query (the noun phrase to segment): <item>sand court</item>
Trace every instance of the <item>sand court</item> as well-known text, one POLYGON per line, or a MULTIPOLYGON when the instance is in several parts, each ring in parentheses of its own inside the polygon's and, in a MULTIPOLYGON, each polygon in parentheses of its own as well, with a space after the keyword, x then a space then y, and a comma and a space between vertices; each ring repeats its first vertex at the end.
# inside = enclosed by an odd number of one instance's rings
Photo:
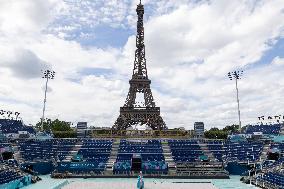
MULTIPOLYGON (((125 181, 117 182, 84 182, 78 181, 72 182, 62 188, 65 189, 93 189, 136 189, 136 182, 134 182, 130 180, 129 182, 125 181)), ((213 184, 209 182, 205 183, 191 183, 187 182, 185 183, 165 182, 155 181, 151 181, 149 182, 145 182, 145 189, 190 189, 219 189, 213 185, 213 184)))

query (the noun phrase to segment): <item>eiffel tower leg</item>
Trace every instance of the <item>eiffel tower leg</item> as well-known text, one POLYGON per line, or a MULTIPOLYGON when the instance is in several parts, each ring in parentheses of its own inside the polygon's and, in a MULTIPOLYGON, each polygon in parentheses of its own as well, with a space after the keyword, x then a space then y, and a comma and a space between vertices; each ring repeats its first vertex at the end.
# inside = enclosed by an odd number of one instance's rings
POLYGON ((122 126, 123 126, 125 121, 124 120, 120 114, 119 116, 115 122, 112 128, 116 130, 122 130, 122 126))
POLYGON ((168 129, 165 123, 160 115, 159 115, 156 123, 157 123, 158 126, 159 124, 159 130, 164 130, 168 129))
POLYGON ((153 96, 151 91, 150 86, 146 86, 148 87, 144 90, 144 92, 145 106, 148 107, 155 107, 155 104, 153 96))
POLYGON ((160 115, 153 115, 152 117, 148 119, 147 125, 153 129, 154 130, 166 130, 167 128, 166 124, 165 123, 160 115))
POLYGON ((119 130, 125 130, 133 125, 135 123, 130 119, 128 119, 122 115, 119 115, 119 116, 116 121, 112 127, 112 129, 119 130))
POLYGON ((135 103, 137 88, 137 87, 132 84, 132 86, 131 84, 129 90, 124 106, 127 107, 133 107, 133 106, 135 103))

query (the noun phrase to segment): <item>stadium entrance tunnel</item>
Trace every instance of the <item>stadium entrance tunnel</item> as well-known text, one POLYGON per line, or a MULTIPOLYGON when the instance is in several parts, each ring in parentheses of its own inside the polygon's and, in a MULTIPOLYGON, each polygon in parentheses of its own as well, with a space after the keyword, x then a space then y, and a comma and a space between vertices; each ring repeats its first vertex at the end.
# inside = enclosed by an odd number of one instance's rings
POLYGON ((275 148, 271 149, 268 151, 267 159, 269 160, 273 160, 278 161, 280 157, 280 153, 281 153, 279 149, 275 148))
POLYGON ((13 159, 13 152, 3 152, 2 155, 3 160, 6 160, 13 159))
POLYGON ((141 155, 139 154, 134 154, 132 158, 131 171, 134 171, 135 173, 139 173, 142 169, 141 170, 142 166, 142 162, 141 155))

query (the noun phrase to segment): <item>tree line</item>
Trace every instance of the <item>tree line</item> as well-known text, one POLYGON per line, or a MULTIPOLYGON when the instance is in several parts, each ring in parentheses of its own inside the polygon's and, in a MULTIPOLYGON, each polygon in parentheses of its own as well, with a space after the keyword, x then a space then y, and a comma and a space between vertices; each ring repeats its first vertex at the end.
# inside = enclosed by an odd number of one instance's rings
MULTIPOLYGON (((205 138, 214 139, 227 139, 228 135, 235 133, 239 133, 238 127, 240 126, 236 125, 230 125, 232 126, 227 126, 222 129, 216 128, 217 127, 211 128, 211 129, 204 132, 205 138)), ((245 130, 246 127, 242 127, 242 131, 245 130)))
MULTIPOLYGON (((58 119, 53 120, 51 119, 45 119, 43 122, 43 131, 48 132, 52 132, 55 138, 76 138, 77 136, 76 131, 75 129, 71 127, 71 123, 70 122, 62 121, 58 119)), ((40 121, 36 124, 36 128, 39 130, 42 130, 41 125, 41 121, 40 121)))

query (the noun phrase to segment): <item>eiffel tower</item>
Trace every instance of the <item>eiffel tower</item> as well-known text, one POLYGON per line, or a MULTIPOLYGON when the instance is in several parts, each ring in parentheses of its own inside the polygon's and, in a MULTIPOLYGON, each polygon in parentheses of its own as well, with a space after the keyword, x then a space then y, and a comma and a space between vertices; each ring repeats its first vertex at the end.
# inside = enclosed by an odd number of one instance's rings
POLYGON ((154 130, 163 130, 167 129, 166 125, 161 116, 160 115, 160 108, 156 107, 151 90, 150 86, 151 82, 148 78, 147 72, 145 55, 144 34, 143 20, 144 8, 140 0, 140 4, 138 4, 136 10, 138 17, 137 25, 136 46, 134 66, 132 78, 129 82, 130 86, 129 90, 124 106, 120 108, 120 114, 113 126, 113 129, 120 130, 125 130, 133 125, 140 124, 142 125, 145 124, 154 130), (136 93, 144 93, 144 101, 140 105, 136 100, 136 93))

